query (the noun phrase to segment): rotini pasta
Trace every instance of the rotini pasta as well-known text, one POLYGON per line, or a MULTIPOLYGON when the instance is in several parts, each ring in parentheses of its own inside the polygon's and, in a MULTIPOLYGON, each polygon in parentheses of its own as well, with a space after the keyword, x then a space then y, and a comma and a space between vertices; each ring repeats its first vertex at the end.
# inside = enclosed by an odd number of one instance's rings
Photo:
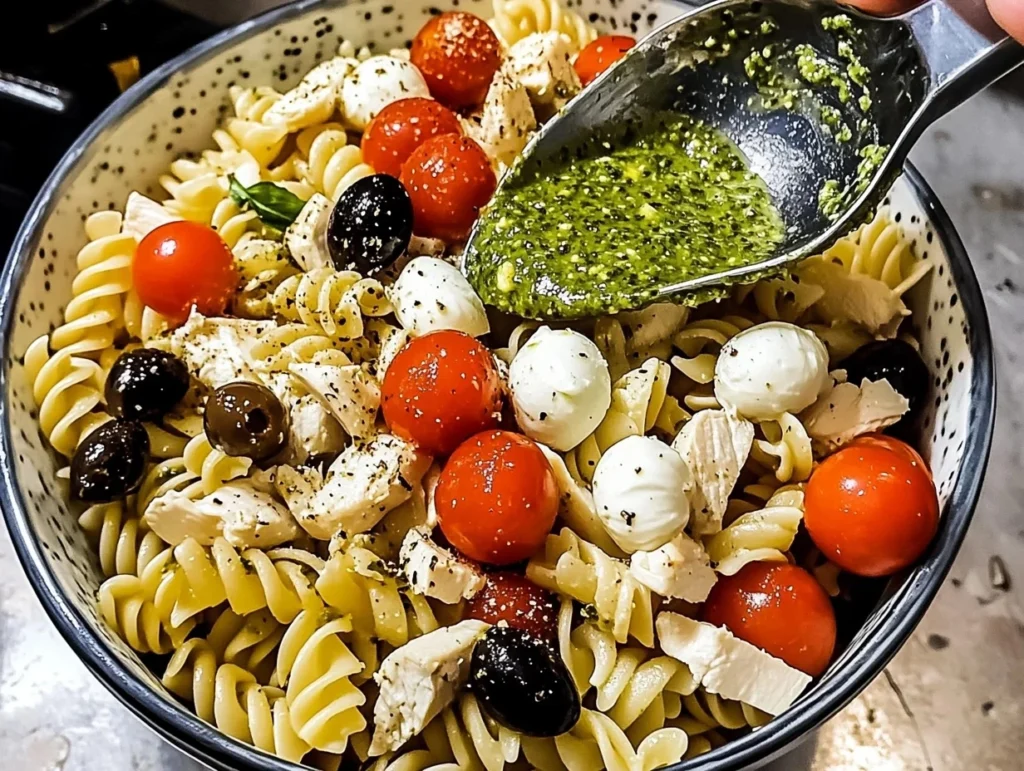
POLYGON ((718 572, 727 575, 733 575, 748 563, 756 561, 770 561, 783 562, 787 560, 786 554, 792 545, 803 517, 804 485, 787 485, 774 492, 762 508, 741 514, 720 532, 705 539, 706 549, 718 572))
POLYGON ((79 516, 79 523, 85 531, 98 540, 98 554, 103 575, 107 577, 118 575, 138 575, 155 558, 168 547, 155 533, 145 528, 137 517, 126 516, 124 502, 117 501, 109 503, 90 506, 79 516))
POLYGON ((809 478, 813 464, 813 455, 810 437, 800 419, 786 412, 776 420, 763 422, 758 425, 765 437, 755 439, 751 451, 751 458, 768 470, 774 473, 777 479, 783 483, 804 481, 809 478))
POLYGON ((212 493, 228 482, 247 475, 252 464, 251 458, 229 456, 212 446, 205 434, 200 434, 187 442, 181 456, 168 459, 153 465, 144 476, 136 501, 138 512, 143 515, 153 501, 169 492, 174 491, 191 498, 198 498, 212 493))
POLYGON ((278 316, 290 322, 300 322, 308 326, 321 328, 323 334, 331 338, 347 340, 364 336, 363 316, 377 317, 386 315, 393 310, 379 281, 362 278, 359 273, 321 268, 285 279, 272 294, 271 301, 278 316))
POLYGON ((328 123, 302 130, 297 136, 296 144, 304 159, 295 163, 300 177, 317 191, 336 201, 347 188, 360 179, 371 175, 375 172, 363 159, 362 151, 357 145, 349 144, 345 128, 339 124, 328 123))
POLYGON ((614 559, 595 546, 581 539, 566 527, 560 533, 549 535, 542 553, 531 559, 527 567, 527 576, 536 583, 552 591, 566 595, 593 608, 599 622, 609 629, 618 643, 625 643, 630 636, 646 648, 654 645, 653 618, 655 601, 649 590, 631 576, 625 563, 614 559))
POLYGON ((673 338, 674 345, 681 353, 671 358, 671 364, 692 382, 698 385, 706 385, 713 382, 716 362, 722 346, 741 331, 752 326, 753 322, 745 317, 734 315, 729 315, 719 319, 705 319, 692 321, 684 326, 673 338))
POLYGON ((597 38, 598 33, 595 28, 574 12, 563 8, 559 0, 493 0, 493 9, 494 15, 491 25, 506 48, 533 33, 556 31, 560 32, 577 52, 597 38))

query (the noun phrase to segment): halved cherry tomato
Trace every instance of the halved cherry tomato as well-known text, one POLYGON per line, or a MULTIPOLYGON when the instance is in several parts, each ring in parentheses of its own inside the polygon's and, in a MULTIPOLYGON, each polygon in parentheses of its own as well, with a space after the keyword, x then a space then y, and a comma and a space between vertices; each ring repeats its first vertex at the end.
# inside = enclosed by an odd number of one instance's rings
POLYGON ((718 626, 725 626, 735 635, 811 676, 818 676, 828 667, 836 641, 836 618, 829 598, 813 576, 802 568, 785 563, 752 562, 745 565, 736 575, 720 577, 703 608, 703 620, 718 626))
POLYGON ((204 315, 222 315, 236 288, 238 279, 231 250, 218 233, 209 227, 195 222, 177 221, 159 226, 146 235, 137 246, 132 266, 133 285, 144 304, 178 324, 187 317, 193 305, 204 315))
POLYGON ((939 515, 937 494, 929 471, 920 456, 908 446, 891 437, 858 441, 825 459, 814 471, 808 483, 805 498, 805 524, 812 540, 827 558, 849 572, 869 577, 890 575, 913 564, 925 550, 937 531, 939 515))
POLYGON ((502 571, 489 574, 485 587, 467 603, 465 617, 484 621, 493 625, 503 621, 513 628, 520 629, 541 638, 552 640, 557 637, 557 623, 558 611, 554 595, 518 573, 502 571))
POLYGON ((535 443, 521 435, 503 431, 487 431, 471 437, 453 453, 441 472, 435 493, 435 502, 440 528, 451 545, 467 556, 478 561, 498 565, 507 565, 529 558, 542 546, 554 522, 558 510, 559 494, 554 474, 545 456, 535 443))
POLYGON ((410 54, 412 61, 424 76, 433 97, 453 109, 476 106, 483 101, 492 80, 501 63, 501 44, 494 32, 484 20, 473 14, 465 12, 446 12, 435 17, 422 27, 413 42, 410 54))
POLYGON ((391 431, 433 455, 447 455, 473 434, 499 425, 502 407, 502 383, 489 349, 463 332, 445 330, 434 332, 412 340, 397 354, 387 370, 382 387, 382 410, 384 418, 391 431))
POLYGON ((427 140, 440 135, 461 133, 462 129, 455 114, 435 100, 419 97, 414 97, 393 102, 386 106, 368 126, 363 136, 361 145, 365 160, 378 172, 400 178, 402 165, 416 149, 427 140))
POLYGON ((613 64, 625 56, 626 52, 636 45, 636 40, 630 36, 611 35, 598 38, 584 48, 577 57, 574 66, 583 86, 587 86, 613 64))
POLYGON ((496 187, 497 181, 489 160, 478 144, 470 138, 454 134, 449 134, 428 139, 414 151, 402 168, 401 179, 410 194, 414 209, 414 230, 417 235, 450 241, 466 239, 481 210, 490 200, 496 187))

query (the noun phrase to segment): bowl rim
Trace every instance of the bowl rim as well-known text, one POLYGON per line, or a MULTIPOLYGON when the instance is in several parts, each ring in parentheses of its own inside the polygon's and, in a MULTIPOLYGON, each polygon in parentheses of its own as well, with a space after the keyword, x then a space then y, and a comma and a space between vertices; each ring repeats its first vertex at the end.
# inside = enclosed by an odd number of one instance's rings
MULTIPOLYGON (((0 341, 4 356, 0 377, 0 504, 14 548, 36 594, 57 630, 96 678, 153 731, 191 757, 218 769, 269 769, 273 771, 294 771, 299 767, 224 734, 175 701, 160 694, 137 677, 86 620, 84 613, 63 593, 28 520, 25 499, 14 474, 14 447, 9 416, 9 379, 13 358, 10 348, 15 317, 14 300, 34 256, 28 247, 36 241, 58 202, 60 188, 101 136, 178 74, 245 39, 319 9, 342 7, 354 0, 303 0, 266 12, 207 39, 153 71, 119 97, 75 141, 39 191, 14 240, 0 279, 0 341)), ((855 698, 883 669, 913 632, 951 568, 974 513, 991 448, 995 411, 995 366, 988 318, 981 291, 964 244, 945 210, 919 172, 908 162, 904 170, 915 196, 926 211, 949 257, 951 270, 970 326, 969 345, 973 361, 967 436, 959 474, 943 516, 947 524, 923 563, 916 568, 913 591, 897 592, 887 616, 872 633, 872 646, 842 664, 843 677, 831 677, 814 700, 802 701, 768 725, 707 754, 669 767, 675 771, 735 771, 782 756, 855 698)))

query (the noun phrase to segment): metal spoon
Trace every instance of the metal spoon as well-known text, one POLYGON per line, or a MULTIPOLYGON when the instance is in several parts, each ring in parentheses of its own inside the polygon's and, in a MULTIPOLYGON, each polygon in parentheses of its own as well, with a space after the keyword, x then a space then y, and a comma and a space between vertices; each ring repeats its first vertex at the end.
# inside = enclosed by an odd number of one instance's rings
MULTIPOLYGON (((739 147, 755 173, 764 179, 786 226, 786 237, 769 260, 653 289, 663 299, 726 283, 736 283, 816 254, 864 221, 897 177, 913 144, 929 124, 1024 61, 1024 49, 995 25, 981 0, 933 0, 901 16, 887 19, 872 18, 830 2, 719 0, 667 23, 647 36, 627 56, 587 88, 533 138, 517 163, 531 169, 598 132, 666 110, 684 113, 719 129, 739 147), (776 54, 806 43, 844 67, 849 63, 836 57, 837 33, 828 21, 839 14, 848 16, 861 63, 867 68, 871 108, 862 110, 857 98, 839 101, 835 87, 802 81, 795 67, 790 80, 797 86, 796 97, 785 107, 767 101, 744 67, 745 60, 770 45, 776 54), (822 123, 822 106, 837 109, 852 132, 848 141, 837 141, 835 132, 822 123), (858 175, 862 148, 872 143, 888 150, 872 173, 858 175), (837 210, 824 212, 818 197, 828 181, 846 194, 837 210)), ((473 245, 474 231, 466 248, 463 267, 477 257, 473 245)))

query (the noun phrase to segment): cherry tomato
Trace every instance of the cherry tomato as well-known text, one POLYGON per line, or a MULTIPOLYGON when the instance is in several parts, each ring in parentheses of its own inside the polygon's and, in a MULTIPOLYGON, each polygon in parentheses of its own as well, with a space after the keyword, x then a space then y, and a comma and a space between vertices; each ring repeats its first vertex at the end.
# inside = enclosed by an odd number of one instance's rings
POLYGON ((505 571, 488 574, 485 587, 467 603, 465 617, 484 621, 493 625, 503 620, 511 627, 525 631, 537 637, 552 640, 557 637, 557 619, 558 613, 555 598, 550 592, 521 575, 505 571))
POLYGON ((497 181, 489 160, 478 144, 470 138, 454 134, 447 134, 427 140, 414 151, 402 168, 401 177, 412 199, 414 211, 414 230, 417 235, 451 241, 466 239, 482 207, 488 203, 495 190, 497 181))
POLYGON ((382 410, 384 418, 391 431, 433 455, 447 455, 473 434, 499 425, 502 407, 502 383, 489 350, 477 340, 462 332, 445 330, 434 332, 412 340, 396 356, 387 370, 382 387, 382 410))
POLYGON ((916 452, 898 440, 887 437, 856 442, 825 459, 814 471, 808 483, 805 498, 805 525, 812 540, 827 558, 849 572, 869 577, 890 575, 913 564, 925 550, 937 531, 939 514, 937 494, 930 473, 916 452))
POLYGON ((836 641, 836 620, 829 597, 811 574, 802 568, 785 563, 750 562, 733 576, 722 576, 712 590, 703 609, 704 620, 715 625, 726 627, 735 635, 811 676, 822 674, 830 661, 836 641))
POLYGON ((193 305, 204 315, 222 315, 238 283, 231 250, 217 232, 205 225, 188 221, 176 221, 157 227, 144 237, 137 247, 132 265, 133 284, 142 303, 179 324, 187 317, 193 305))
POLYGON ((917 450, 913 447, 900 439, 885 434, 873 433, 857 437, 850 445, 857 445, 861 444, 882 447, 904 455, 906 459, 929 475, 929 479, 933 479, 931 469, 917 450))
POLYGON ((486 431, 471 437, 452 454, 440 475, 435 493, 435 500, 440 528, 451 545, 470 558, 495 565, 507 565, 529 558, 543 545, 557 515, 559 496, 554 474, 543 453, 534 442, 521 435, 503 431, 486 431))
POLYGON ((610 35, 598 38, 584 48, 577 57, 574 66, 583 86, 587 86, 613 64, 622 58, 636 43, 635 39, 628 36, 610 35))
POLYGON ((501 45, 496 35, 485 21, 476 15, 465 12, 446 12, 435 17, 422 27, 413 42, 410 54, 412 63, 419 69, 427 83, 432 96, 452 109, 475 106, 483 101, 492 80, 501 63, 501 45))
POLYGON ((456 115, 435 100, 419 97, 414 97, 393 102, 385 107, 370 124, 363 135, 361 147, 366 161, 378 172, 400 178, 402 165, 420 145, 433 137, 446 134, 461 134, 462 130, 456 115))

